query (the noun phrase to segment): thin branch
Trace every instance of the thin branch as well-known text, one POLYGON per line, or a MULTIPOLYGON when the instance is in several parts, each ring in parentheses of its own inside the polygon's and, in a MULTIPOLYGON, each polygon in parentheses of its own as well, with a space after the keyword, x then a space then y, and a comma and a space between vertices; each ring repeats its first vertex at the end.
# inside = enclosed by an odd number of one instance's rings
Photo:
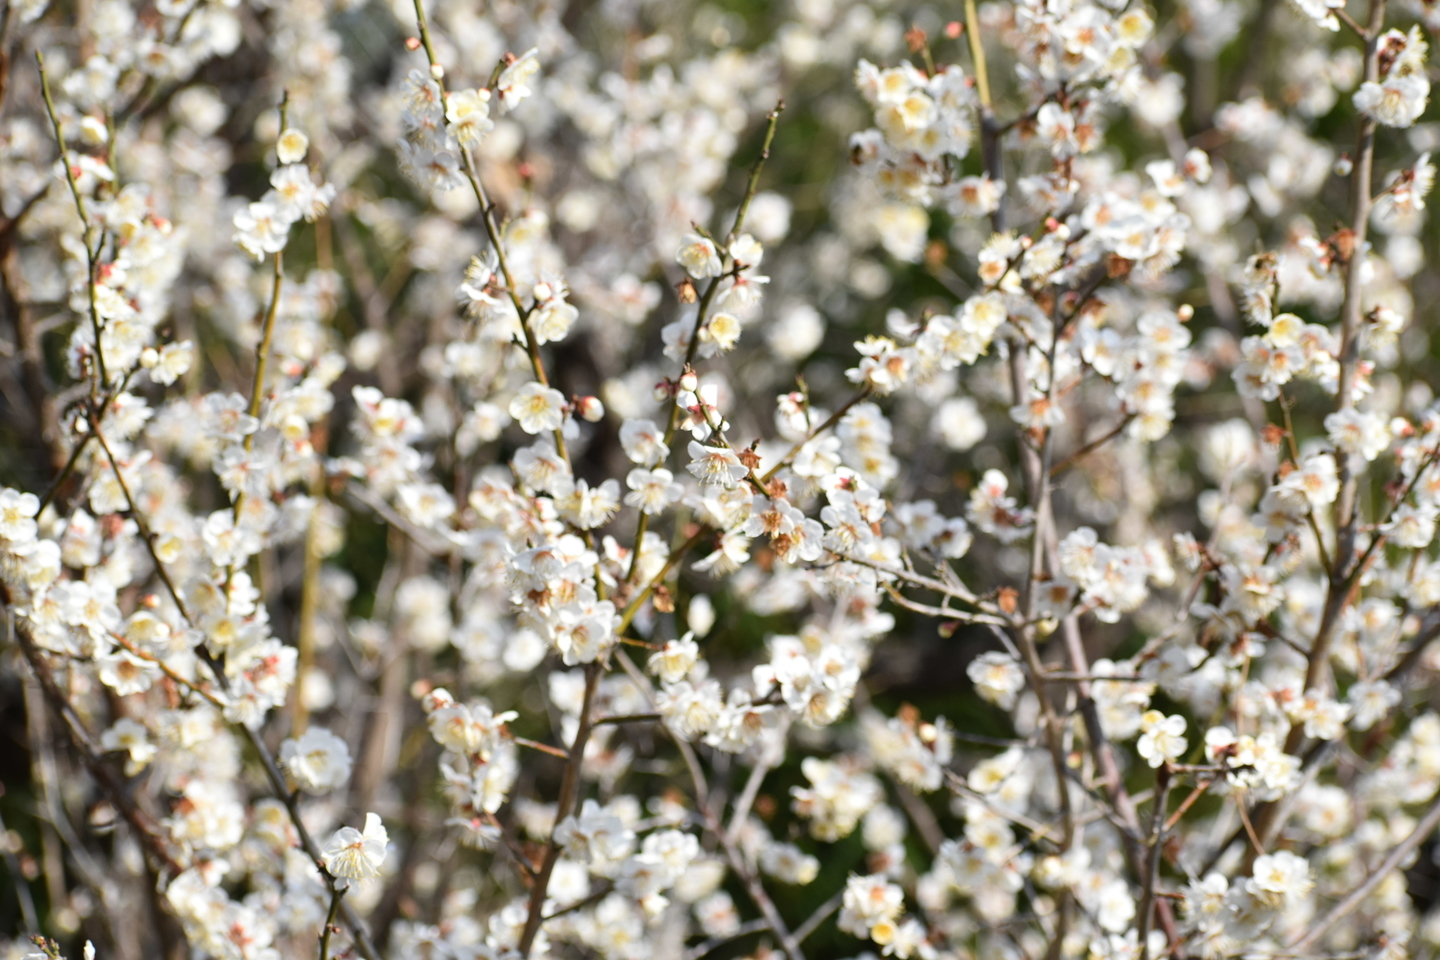
MULTIPOLYGON (((242 723, 236 725, 259 756, 276 797, 285 805, 305 852, 310 857, 333 892, 337 881, 325 867, 319 848, 304 825, 295 796, 288 790, 283 776, 270 752, 255 730, 242 723)), ((129 508, 160 576, 183 618, 192 627, 196 624, 155 549, 152 535, 121 474, 118 464, 99 429, 97 422, 92 419, 92 429, 110 461, 129 508)), ((343 903, 342 908, 347 926, 351 931, 357 948, 366 960, 378 960, 379 955, 361 921, 349 903, 343 903)), ((224 669, 216 663, 202 644, 196 649, 200 658, 211 670, 222 690, 229 689, 224 669)))
POLYGON ((794 930, 794 936, 797 941, 802 943, 831 915, 838 910, 843 902, 844 891, 842 890, 831 897, 819 907, 799 926, 794 930))
MULTIPOLYGON (((172 875, 177 875, 184 870, 171 853, 161 835, 160 828, 147 813, 139 808, 116 774, 102 759, 103 753, 75 714, 65 694, 59 686, 39 646, 29 634, 28 627, 12 618, 13 632, 23 655, 32 670, 51 709, 61 720, 72 743, 99 785, 132 829, 151 857, 172 875)), ((7 586, 0 582, 0 604, 13 608, 13 600, 7 586)))
MULTIPOLYGON (((698 303, 694 322, 681 366, 681 375, 692 368, 699 345, 700 335, 721 282, 725 277, 738 275, 740 266, 730 256, 728 249, 743 227, 750 205, 757 190, 762 169, 768 158, 780 115, 785 106, 782 99, 767 116, 767 125, 761 151, 752 165, 745 193, 721 253, 723 258, 721 275, 711 278, 698 303), (727 269, 724 261, 730 261, 727 269)), ((630 563, 625 578, 626 583, 634 582, 643 550, 644 536, 649 524, 649 515, 642 512, 638 518, 630 563)), ((679 425, 679 407, 675 397, 671 397, 662 441, 667 449, 671 447, 679 425)))
POLYGON ((336 916, 345 892, 344 888, 336 886, 332 891, 329 910, 323 925, 320 937, 319 960, 329 960, 329 949, 330 941, 335 925, 336 916))
POLYGON ((1096 439, 1089 442, 1050 468, 1049 476, 1052 480, 1064 473, 1087 456, 1121 434, 1133 419, 1133 415, 1129 415, 1112 429, 1096 439))
MULTIPOLYGON (((93 231, 87 208, 71 163, 67 146, 51 93, 43 53, 37 49, 35 54, 40 76, 43 101, 61 154, 60 160, 82 225, 82 243, 85 249, 87 264, 87 287, 89 315, 95 342, 96 366, 100 386, 109 385, 102 343, 101 327, 96 299, 97 260, 103 241, 103 236, 97 239, 92 250, 90 235, 93 231)), ((92 395, 96 385, 92 383, 92 395)))
MULTIPOLYGON (((585 666, 585 685, 579 721, 574 740, 570 747, 556 808, 555 823, 557 827, 572 811, 576 805, 580 791, 580 769, 592 728, 591 717, 601 672, 600 663, 592 663, 585 666)), ((543 919, 543 908, 549 882, 561 850, 552 831, 541 865, 531 888, 526 920, 518 945, 518 952, 522 958, 529 956, 543 919)))
POLYGON ((641 713, 639 714, 615 715, 600 718, 593 722, 595 726, 607 725, 616 725, 628 723, 657 722, 663 718, 659 713, 641 713))
POLYGON ((558 908, 543 918, 547 922, 562 916, 581 910, 602 900, 613 891, 613 884, 606 883, 600 885, 599 889, 583 898, 567 905, 558 908))
POLYGON ((1313 945, 1333 926, 1360 905, 1387 876, 1401 865, 1412 852, 1428 839, 1440 824, 1440 797, 1436 798, 1421 820, 1407 837, 1393 848, 1377 869, 1370 874, 1363 883, 1336 904, 1311 927, 1289 945, 1289 949, 1300 955, 1313 945))
POLYGON ((1208 789, 1217 780, 1213 778, 1201 781, 1181 803, 1174 812, 1165 822, 1163 830, 1168 831, 1173 828, 1189 809, 1208 789))
MULTIPOLYGON (((264 384, 283 285, 283 252, 275 252, 273 262, 273 273, 271 295, 263 321, 260 341, 257 346, 256 363, 247 415, 258 421, 262 404, 264 384)), ((246 497, 243 488, 237 492, 233 506, 233 520, 238 524, 246 497)), ((255 433, 245 435, 243 445, 247 452, 252 451, 255 433)), ((282 104, 282 117, 284 108, 282 104)))
POLYGON ((978 96, 983 110, 988 111, 992 110, 992 104, 988 76, 987 62, 979 27, 980 25, 975 0, 965 0, 965 26, 972 58, 978 96))
MULTIPOLYGON (((1338 410, 1343 412, 1355 407, 1354 381, 1359 368, 1359 344, 1364 280, 1365 248, 1370 214, 1376 120, 1362 113, 1350 186, 1350 229, 1353 234, 1353 251, 1346 268, 1344 298, 1341 308, 1341 340, 1339 353, 1338 410)), ((1358 515, 1356 508, 1357 478, 1352 474, 1349 455, 1338 458, 1340 489, 1336 504, 1336 544, 1326 602, 1306 673, 1305 689, 1317 689, 1328 672, 1328 657, 1335 626, 1349 586, 1343 583, 1354 548, 1358 515)), ((1384 21, 1387 0, 1371 0, 1369 27, 1367 31, 1364 82, 1377 82, 1380 74, 1378 40, 1384 21)), ((1299 743, 1286 745, 1291 754, 1299 743)))
POLYGON ((1009 626, 1010 621, 998 617, 998 609, 991 604, 983 601, 967 588, 954 586, 909 570, 901 569, 881 564, 847 553, 834 553, 839 559, 875 570, 969 604, 991 615, 989 619, 981 619, 976 622, 993 622, 997 625, 1009 626))
POLYGON ((729 934, 710 938, 690 949, 683 956, 685 960, 699 960, 722 947, 730 944, 743 937, 770 929, 768 924, 763 918, 744 922, 729 934))
POLYGON ((729 827, 725 832, 727 839, 732 843, 737 841, 752 807, 770 767, 763 759, 758 759, 752 769, 740 796, 734 806, 729 827))
POLYGON ((1051 833, 1051 828, 1023 815, 996 805, 983 795, 970 788, 963 778, 948 769, 944 774, 951 790, 968 800, 981 804, 990 812, 1028 831, 1038 840, 1044 840, 1059 845, 1061 838, 1051 833))
MULTIPOLYGON (((92 412, 90 416, 91 428, 110 464, 127 506, 139 530, 141 540, 145 545, 157 573, 183 618, 192 628, 195 624, 184 601, 157 552, 154 541, 154 535, 132 494, 117 460, 100 429, 99 421, 92 412)), ((217 675, 223 685, 223 670, 217 675)))
POLYGON ((344 488, 345 495, 360 505, 370 510, 413 542, 427 553, 437 558, 445 558, 455 552, 450 544, 440 544, 431 538, 430 534, 410 522, 379 497, 359 482, 350 482, 344 488))
POLYGON ((561 758, 568 761, 571 757, 570 753, 560 748, 522 737, 511 734, 509 738, 518 745, 561 758))
POLYGON ((705 535, 711 532, 710 528, 703 526, 677 548, 672 550, 664 566, 630 601, 622 611, 620 622, 616 630, 616 634, 623 634, 638 613, 643 604, 683 559, 686 554, 703 539, 705 535))
POLYGON ((870 396, 870 389, 868 385, 849 399, 823 422, 808 433, 806 437, 794 444, 788 452, 773 466, 759 477, 762 483, 767 483, 781 469, 803 450, 805 446, 836 425, 856 405, 870 396))
MULTIPOLYGON (((664 727, 671 735, 691 777, 695 793, 696 805, 708 832, 719 840, 727 861, 746 889, 747 893, 765 918, 768 925, 780 941, 785 952, 791 960, 805 960, 799 941, 789 930, 773 901, 765 891, 759 879, 750 868, 738 846, 727 839, 722 823, 708 802, 709 791, 704 774, 692 745, 664 727)), ((654 705, 655 691, 650 679, 638 669, 623 650, 616 650, 614 657, 650 703, 654 705)))
POLYGON ((1163 765, 1156 770, 1155 800, 1153 806, 1151 835, 1139 911, 1139 921, 1138 940, 1141 960, 1149 960, 1148 942, 1154 914, 1156 888, 1159 878, 1160 858, 1164 840, 1166 821, 1165 816, 1171 780, 1169 767, 1163 765))

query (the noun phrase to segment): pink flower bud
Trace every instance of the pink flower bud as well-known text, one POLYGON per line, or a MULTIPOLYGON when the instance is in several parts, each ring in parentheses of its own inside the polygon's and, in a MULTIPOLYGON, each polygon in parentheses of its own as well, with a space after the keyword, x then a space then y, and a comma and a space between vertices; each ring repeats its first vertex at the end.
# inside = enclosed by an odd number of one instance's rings
POLYGON ((599 422, 604 416, 605 411, 602 401, 594 396, 586 396, 575 399, 575 411, 582 419, 592 423, 599 422))

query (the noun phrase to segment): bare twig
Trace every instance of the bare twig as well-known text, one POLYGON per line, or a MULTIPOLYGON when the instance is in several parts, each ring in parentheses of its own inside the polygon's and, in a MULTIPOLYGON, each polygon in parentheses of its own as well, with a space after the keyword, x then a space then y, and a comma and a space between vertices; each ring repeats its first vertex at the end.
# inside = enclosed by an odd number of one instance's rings
MULTIPOLYGON (((580 769, 592 728, 591 716, 601 671, 600 663, 591 663, 585 667, 585 687, 579 721, 574 740, 570 746, 556 807, 555 822, 557 826, 570 814, 576 805, 580 791, 580 769)), ((561 850, 552 831, 540 868, 536 872, 529 899, 527 917, 518 946, 521 957, 528 957, 544 917, 543 908, 549 881, 561 850)))
POLYGON ((802 942, 806 939, 831 915, 840 908, 843 901, 844 892, 843 890, 827 900, 819 907, 793 932, 797 942, 802 942))
POLYGON ((320 935, 319 960, 329 960, 329 949, 331 936, 334 929, 336 916, 345 892, 344 888, 336 886, 332 891, 330 906, 320 935))
POLYGON ((1142 881, 1142 896, 1140 902, 1138 940, 1141 960, 1148 960, 1149 954, 1148 938, 1153 920, 1156 888, 1159 878, 1160 858, 1164 840, 1166 807, 1171 781, 1171 775, 1168 766, 1163 765, 1156 770, 1156 785, 1152 816, 1152 826, 1145 872, 1142 881))

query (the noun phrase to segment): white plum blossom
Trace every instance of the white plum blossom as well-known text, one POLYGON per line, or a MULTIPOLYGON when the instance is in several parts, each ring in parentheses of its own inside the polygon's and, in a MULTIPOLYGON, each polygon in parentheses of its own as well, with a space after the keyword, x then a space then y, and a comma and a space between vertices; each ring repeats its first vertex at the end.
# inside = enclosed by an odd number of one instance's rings
POLYGON ((1377 48, 1382 51, 1386 69, 1380 82, 1368 81, 1362 83, 1353 98, 1356 109, 1371 115, 1378 123, 1396 127, 1410 127, 1423 113, 1427 104, 1430 85, 1425 72, 1426 43, 1417 25, 1407 34, 1392 29, 1377 39, 1377 48))
POLYGON ((699 279, 718 277, 722 271, 722 263, 713 241, 697 234, 689 234, 676 256, 676 260, 692 278, 699 279))
POLYGON ((0 538, 15 544, 23 544, 33 539, 37 531, 37 525, 34 519, 39 507, 39 498, 31 493, 25 493, 9 488, 4 488, 0 493, 0 538))
POLYGON ((342 827, 333 834, 322 849, 322 857, 326 870, 337 879, 354 880, 369 880, 380 876, 381 868, 386 858, 389 840, 388 835, 378 815, 368 812, 363 831, 347 826, 342 827))
POLYGON ((734 487, 747 475, 748 471, 734 451, 727 448, 707 446, 692 440, 689 444, 688 451, 691 461, 687 468, 701 483, 707 486, 734 487))
POLYGON ((519 56, 512 58, 497 79, 495 86, 503 106, 508 110, 513 110, 520 101, 531 95, 533 91, 529 85, 540 69, 539 52, 537 48, 532 48, 519 56))
POLYGON ((319 727, 309 727, 300 738, 282 741, 278 754, 279 760, 293 781, 307 793, 318 795, 331 791, 348 782, 351 771, 351 760, 347 743, 327 730, 319 727))
POLYGON ((967 675, 975 685, 976 691, 981 697, 1007 710, 1013 708, 1018 695, 1025 685, 1024 671, 1019 662, 1004 652, 992 651, 978 655, 967 667, 967 675))
POLYGON ((1141 735, 1137 744, 1137 753, 1153 768, 1179 759, 1186 749, 1187 743, 1184 734, 1188 723, 1183 716, 1175 715, 1167 716, 1157 710, 1150 710, 1143 715, 1140 722, 1141 735))
POLYGON ((449 132, 462 147, 477 147, 488 132, 494 129, 494 123, 489 116, 490 92, 483 90, 452 90, 446 97, 445 112, 449 132))
POLYGON ((509 414, 527 433, 534 434, 558 430, 564 421, 565 400, 563 395, 557 390, 533 382, 525 385, 510 402, 508 409, 509 414))
POLYGON ((283 164, 296 164, 303 160, 309 148, 309 140, 304 132, 292 127, 283 131, 277 141, 276 148, 278 160, 283 164))

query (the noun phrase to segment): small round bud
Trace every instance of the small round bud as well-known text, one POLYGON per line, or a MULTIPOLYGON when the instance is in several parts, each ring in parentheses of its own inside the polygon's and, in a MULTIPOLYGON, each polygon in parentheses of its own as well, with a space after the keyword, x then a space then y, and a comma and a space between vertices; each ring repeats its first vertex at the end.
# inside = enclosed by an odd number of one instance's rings
POLYGON ((601 400, 594 396, 578 397, 575 402, 576 413, 587 422, 596 423, 603 419, 605 412, 604 406, 601 400))
POLYGON ((1335 162, 1333 170, 1336 176, 1344 177, 1349 176, 1353 169, 1353 160, 1347 155, 1341 155, 1335 162))
POLYGON ((430 66, 430 74, 432 78, 438 81, 444 78, 445 72, 443 66, 437 63, 432 63, 430 66))
POLYGON ((146 369, 151 369, 158 363, 159 357, 158 353, 154 348, 148 347, 142 351, 139 360, 140 365, 146 369))
POLYGON ((104 122, 98 118, 91 116, 84 116, 80 122, 80 132, 82 141, 88 145, 97 147, 106 143, 109 138, 109 132, 104 122))
POLYGON ((1177 308, 1177 317, 1183 323, 1187 323, 1194 317, 1194 307, 1188 304, 1183 304, 1177 308))
POLYGON ((453 705, 454 701, 447 689, 439 687, 431 690, 423 695, 421 702, 422 710, 427 713, 453 705))
POLYGON ((694 393, 698 388, 699 384, 698 376, 693 369, 687 366, 680 379, 679 384, 681 391, 694 393))
POLYGON ((673 388, 671 383, 665 379, 656 383, 652 393, 653 398, 658 402, 664 402, 673 396, 673 388))
POLYGON ((417 37, 412 36, 407 38, 404 42, 406 49, 412 52, 418 50, 421 46, 421 40, 417 37))
POLYGON ((962 23, 958 21, 951 21, 944 27, 944 35, 949 39, 956 39, 960 37, 964 28, 962 23))

